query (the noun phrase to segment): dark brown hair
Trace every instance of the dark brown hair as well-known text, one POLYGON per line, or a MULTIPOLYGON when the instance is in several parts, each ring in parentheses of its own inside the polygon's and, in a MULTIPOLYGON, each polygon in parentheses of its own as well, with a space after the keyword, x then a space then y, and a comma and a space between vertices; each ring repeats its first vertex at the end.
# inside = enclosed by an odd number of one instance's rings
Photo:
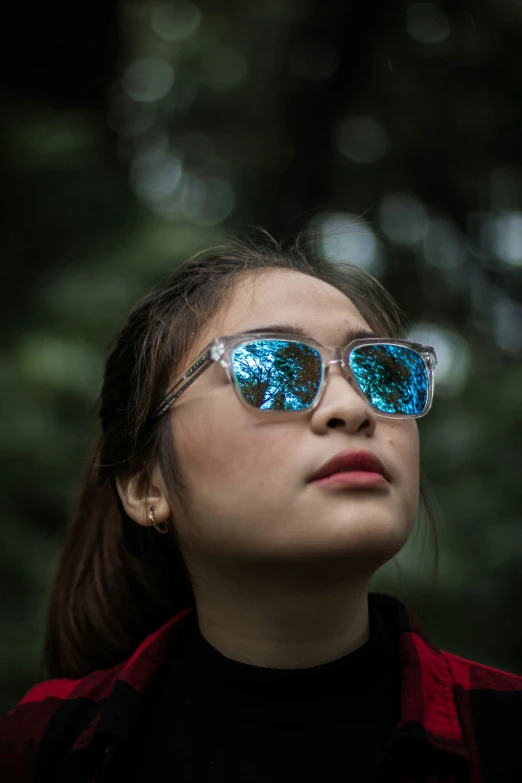
MULTIPOLYGON (((151 414, 175 376, 184 370, 190 350, 203 329, 230 297, 238 280, 244 275, 255 276, 268 269, 288 269, 311 275, 345 292, 377 335, 400 338, 405 336, 405 320, 397 304, 378 281, 359 267, 334 263, 304 247, 303 236, 286 249, 263 233, 261 241, 233 242, 200 253, 177 266, 172 273, 134 308, 108 354, 98 409, 101 426, 68 529, 52 591, 46 634, 44 660, 50 677, 80 677, 95 670, 110 667, 130 656, 142 640, 175 613, 195 602, 191 581, 171 525, 171 535, 160 536, 151 528, 142 528, 127 517, 116 489, 115 477, 142 474, 147 481, 156 460, 167 484, 182 501, 186 488, 169 432, 167 415, 152 421, 151 414)), ((421 472, 420 498, 431 525, 435 543, 435 568, 438 556, 435 520, 425 478, 421 472)))

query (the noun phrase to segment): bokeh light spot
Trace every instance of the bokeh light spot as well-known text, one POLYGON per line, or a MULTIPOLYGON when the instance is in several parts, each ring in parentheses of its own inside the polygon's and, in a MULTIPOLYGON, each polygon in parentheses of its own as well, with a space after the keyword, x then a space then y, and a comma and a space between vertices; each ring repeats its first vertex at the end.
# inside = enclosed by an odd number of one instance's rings
POLYGON ((495 339, 500 348, 507 353, 518 354, 522 351, 522 304, 513 301, 506 295, 499 297, 493 309, 493 330, 495 339))
POLYGON ((374 118, 367 116, 354 116, 339 123, 336 133, 338 147, 342 154, 350 160, 357 163, 372 163, 382 158, 388 152, 388 145, 387 134, 381 125, 374 118))
POLYGON ((172 42, 184 41, 194 34, 197 30, 200 24, 201 18, 201 13, 195 5, 185 0, 171 0, 171 2, 166 2, 162 3, 155 8, 152 14, 151 22, 153 30, 161 37, 166 40, 172 42))
POLYGON ((235 192, 230 182, 223 178, 211 176, 203 177, 197 177, 187 172, 183 177, 178 189, 159 205, 158 210, 165 218, 177 220, 184 219, 201 226, 212 226, 223 222, 233 211, 235 204, 235 192))
POLYGON ((389 195, 382 199, 379 210, 381 227, 384 232, 392 242, 407 246, 412 246, 424 239, 428 228, 428 218, 426 210, 420 202, 409 194, 398 192, 389 195))
POLYGON ((459 268, 465 259, 467 251, 465 239, 452 221, 435 218, 430 221, 424 241, 423 250, 426 261, 431 265, 446 271, 453 271, 459 268))
POLYGON ((174 82, 174 72, 172 66, 163 60, 156 58, 143 58, 130 65, 123 78, 123 85, 126 93, 137 102, 151 103, 156 102, 168 94, 174 82))
POLYGON ((413 39, 421 43, 428 44, 433 44, 438 43, 447 38, 450 33, 450 27, 448 19, 442 10, 438 7, 430 3, 415 3, 408 8, 407 21, 407 33, 413 39))
POLYGON ((130 183, 135 193, 149 204, 154 205, 170 197, 178 188, 181 181, 183 168, 181 160, 174 154, 160 150, 144 151, 134 159, 130 171, 130 183))
POLYGON ((511 211, 493 217, 488 220, 488 238, 491 249, 496 256, 509 265, 518 266, 522 266, 522 213, 515 211, 511 211))
POLYGON ((412 326, 407 339, 433 346, 438 361, 435 369, 435 396, 439 390, 444 396, 452 396, 458 394, 466 382, 471 366, 471 352, 467 341, 461 336, 452 330, 435 324, 425 323, 417 323, 412 326))
POLYGON ((363 268, 373 274, 382 273, 384 266, 384 261, 379 242, 373 231, 366 221, 354 213, 342 212, 324 213, 316 217, 311 224, 311 228, 319 233, 320 241, 320 252, 326 258, 336 263, 349 263, 363 268))

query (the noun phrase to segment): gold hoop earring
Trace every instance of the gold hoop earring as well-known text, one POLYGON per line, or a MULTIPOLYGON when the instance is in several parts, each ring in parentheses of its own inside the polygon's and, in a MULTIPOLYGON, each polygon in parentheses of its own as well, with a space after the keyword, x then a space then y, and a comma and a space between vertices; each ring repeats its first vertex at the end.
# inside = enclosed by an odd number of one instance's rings
POLYGON ((166 521, 160 523, 156 523, 154 519, 154 514, 155 506, 151 506, 149 509, 149 518, 153 527, 158 533, 163 535, 168 532, 168 525, 166 521))

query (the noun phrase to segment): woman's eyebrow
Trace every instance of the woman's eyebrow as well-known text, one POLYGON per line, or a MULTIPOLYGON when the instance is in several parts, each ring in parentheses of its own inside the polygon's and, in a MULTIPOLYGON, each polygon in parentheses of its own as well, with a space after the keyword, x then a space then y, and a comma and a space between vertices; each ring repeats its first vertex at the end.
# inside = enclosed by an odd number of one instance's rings
MULTIPOLYGON (((276 334, 281 334, 286 333, 298 335, 306 339, 316 339, 302 327, 296 324, 282 323, 284 324, 276 324, 261 326, 242 332, 242 334, 248 334, 258 332, 270 332, 276 334)), ((355 327, 346 331, 343 344, 347 344, 353 340, 361 338, 373 338, 378 336, 375 333, 363 327, 355 327)))

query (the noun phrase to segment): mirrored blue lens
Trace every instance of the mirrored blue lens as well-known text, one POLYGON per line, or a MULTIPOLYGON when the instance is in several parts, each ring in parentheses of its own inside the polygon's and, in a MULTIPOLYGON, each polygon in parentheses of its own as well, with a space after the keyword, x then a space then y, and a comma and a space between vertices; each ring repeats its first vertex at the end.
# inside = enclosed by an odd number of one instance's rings
POLYGON ((298 342, 274 339, 264 339, 242 344, 234 348, 231 359, 235 380, 242 396, 251 406, 264 410, 286 410, 297 411, 311 407, 320 387, 323 375, 322 359, 318 351, 312 347, 298 342))
POLYGON ((360 387, 370 403, 382 412, 403 415, 417 415, 423 412, 428 403, 430 383, 428 370, 422 356, 415 350, 401 346, 386 344, 376 344, 353 349, 350 355, 349 365, 360 387))

